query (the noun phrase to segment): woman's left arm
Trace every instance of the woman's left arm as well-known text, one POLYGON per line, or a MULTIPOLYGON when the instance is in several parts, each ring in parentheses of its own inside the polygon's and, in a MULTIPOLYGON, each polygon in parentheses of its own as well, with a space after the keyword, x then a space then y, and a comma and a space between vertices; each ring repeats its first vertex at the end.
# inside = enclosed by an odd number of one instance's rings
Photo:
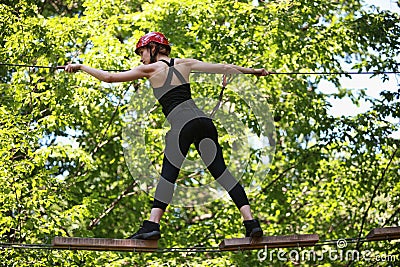
POLYGON ((188 64, 192 70, 205 72, 209 73, 230 74, 236 74, 240 73, 245 74, 253 74, 259 76, 265 76, 269 74, 264 68, 256 69, 243 67, 232 64, 224 64, 216 63, 218 64, 204 62, 194 59, 186 59, 184 64, 188 64))

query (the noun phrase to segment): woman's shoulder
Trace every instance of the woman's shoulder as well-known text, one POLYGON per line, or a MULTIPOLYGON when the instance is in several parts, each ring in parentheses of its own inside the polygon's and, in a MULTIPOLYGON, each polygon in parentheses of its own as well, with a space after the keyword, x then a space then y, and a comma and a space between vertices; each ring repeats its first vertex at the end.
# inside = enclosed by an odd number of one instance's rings
POLYGON ((191 58, 174 58, 175 64, 192 64, 196 62, 198 62, 198 60, 191 58))

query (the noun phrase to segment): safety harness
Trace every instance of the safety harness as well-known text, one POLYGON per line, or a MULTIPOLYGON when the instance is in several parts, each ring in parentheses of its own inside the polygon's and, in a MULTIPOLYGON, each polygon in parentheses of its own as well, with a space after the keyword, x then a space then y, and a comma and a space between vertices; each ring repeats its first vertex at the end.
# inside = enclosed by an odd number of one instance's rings
POLYGON ((210 116, 211 119, 214 118, 215 115, 219 108, 221 107, 222 103, 223 96, 225 88, 226 88, 227 84, 231 82, 233 78, 231 75, 227 75, 230 77, 228 79, 226 74, 223 74, 222 83, 222 87, 219 95, 217 104, 216 104, 211 113, 210 116))

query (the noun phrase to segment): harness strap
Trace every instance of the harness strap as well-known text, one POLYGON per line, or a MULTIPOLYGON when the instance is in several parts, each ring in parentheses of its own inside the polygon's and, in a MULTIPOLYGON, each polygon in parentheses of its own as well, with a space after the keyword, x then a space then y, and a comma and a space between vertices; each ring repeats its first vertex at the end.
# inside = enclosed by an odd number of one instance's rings
POLYGON ((229 78, 229 82, 227 79, 227 75, 225 74, 223 74, 222 83, 222 88, 219 95, 217 104, 216 104, 211 113, 210 116, 211 119, 214 118, 215 115, 217 111, 221 106, 223 97, 223 94, 227 84, 232 80, 232 77, 229 78))

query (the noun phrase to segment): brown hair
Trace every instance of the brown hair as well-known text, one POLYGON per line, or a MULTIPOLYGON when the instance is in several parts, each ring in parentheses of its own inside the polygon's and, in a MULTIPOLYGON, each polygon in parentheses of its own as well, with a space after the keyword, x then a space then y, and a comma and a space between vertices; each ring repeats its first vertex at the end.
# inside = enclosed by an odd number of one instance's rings
POLYGON ((169 56, 169 55, 171 51, 171 50, 170 46, 168 46, 158 43, 154 42, 150 42, 148 45, 149 48, 152 49, 153 49, 153 48, 158 46, 159 47, 158 52, 159 53, 164 55, 169 56))

